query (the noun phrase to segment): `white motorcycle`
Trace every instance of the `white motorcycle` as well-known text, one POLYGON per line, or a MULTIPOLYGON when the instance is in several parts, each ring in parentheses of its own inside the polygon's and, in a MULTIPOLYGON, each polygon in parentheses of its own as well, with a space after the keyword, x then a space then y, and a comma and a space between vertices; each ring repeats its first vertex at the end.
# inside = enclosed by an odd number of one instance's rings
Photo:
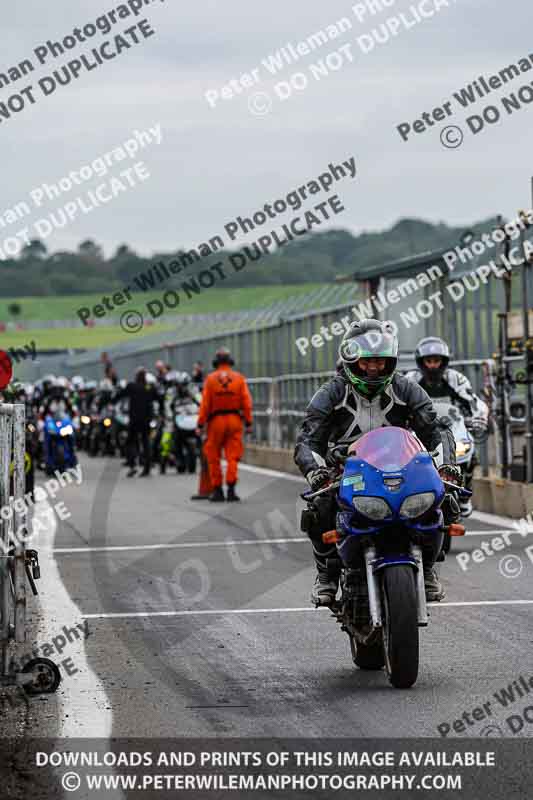
POLYGON ((178 463, 178 472, 184 472, 186 468, 189 473, 195 473, 200 448, 200 444, 196 431, 198 424, 198 405, 194 402, 177 404, 176 408, 175 423, 176 451, 178 463))
MULTIPOLYGON (((454 405, 449 397, 433 399, 433 405, 439 418, 448 418, 451 423, 451 429, 456 445, 456 463, 461 469, 464 479, 472 474, 476 443, 483 441, 487 434, 488 422, 488 408, 485 403, 477 398, 477 415, 469 420, 467 425, 465 418, 458 407, 454 405)), ((473 510, 471 498, 461 499, 460 505, 462 518, 470 517, 473 510)), ((444 542, 443 549, 446 553, 450 550, 451 539, 447 534, 444 542)))

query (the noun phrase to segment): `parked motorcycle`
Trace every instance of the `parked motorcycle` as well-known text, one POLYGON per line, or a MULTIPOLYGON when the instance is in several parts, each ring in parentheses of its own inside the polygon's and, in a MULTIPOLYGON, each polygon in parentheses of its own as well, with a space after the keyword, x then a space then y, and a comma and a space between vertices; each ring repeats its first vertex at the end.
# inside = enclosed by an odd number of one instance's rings
POLYGON ((79 422, 76 432, 76 445, 79 450, 88 451, 92 421, 91 416, 87 413, 81 413, 78 418, 79 422))
MULTIPOLYGON (((318 523, 317 499, 329 494, 337 503, 336 529, 322 534, 324 543, 335 543, 341 566, 340 599, 330 607, 337 621, 348 635, 354 664, 363 669, 380 669, 385 666, 390 683, 397 688, 408 688, 416 682, 419 666, 419 628, 428 624, 423 572, 422 544, 428 543, 437 554, 442 546, 444 526, 441 508, 446 488, 429 454, 415 436, 405 429, 386 426, 366 434, 349 447, 333 448, 330 456, 337 465, 331 469, 332 483, 316 492, 307 492, 301 495, 309 505, 302 515, 302 528, 312 539, 318 523)), ((464 533, 462 526, 449 526, 453 536, 464 533)))
POLYGON ((127 409, 128 401, 119 402, 115 410, 115 440, 121 456, 122 458, 126 458, 126 446, 128 437, 129 417, 127 409))
POLYGON ((199 439, 195 432, 198 426, 198 405, 193 402, 176 405, 175 426, 176 452, 178 472, 184 472, 195 473, 199 451, 200 444, 199 439))
POLYGON ((92 416, 88 447, 88 452, 90 456, 107 455, 113 456, 115 453, 115 435, 114 410, 113 405, 109 404, 100 409, 102 410, 92 416))
POLYGON ((44 422, 44 457, 46 474, 51 475, 57 470, 62 471, 67 468, 77 466, 74 438, 74 429, 70 415, 66 414, 46 415, 44 422))

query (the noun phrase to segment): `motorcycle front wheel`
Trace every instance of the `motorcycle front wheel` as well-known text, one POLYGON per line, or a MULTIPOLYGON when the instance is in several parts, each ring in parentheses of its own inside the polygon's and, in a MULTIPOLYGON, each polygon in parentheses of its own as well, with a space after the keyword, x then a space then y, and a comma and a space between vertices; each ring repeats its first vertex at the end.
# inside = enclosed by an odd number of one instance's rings
POLYGON ((410 688, 417 679, 419 664, 419 639, 417 597, 414 568, 406 564, 398 564, 384 568, 382 580, 383 622, 383 641, 386 669, 390 683, 396 688, 410 688))

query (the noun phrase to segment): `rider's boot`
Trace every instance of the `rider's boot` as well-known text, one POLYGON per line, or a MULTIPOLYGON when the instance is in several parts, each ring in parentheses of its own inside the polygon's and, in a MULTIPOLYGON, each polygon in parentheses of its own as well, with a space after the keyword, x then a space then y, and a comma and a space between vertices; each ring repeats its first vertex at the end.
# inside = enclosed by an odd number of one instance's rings
POLYGON ((335 547, 331 548, 325 552, 319 552, 313 545, 313 551, 317 572, 314 585, 311 591, 311 602, 316 606, 330 606, 335 600, 338 588, 340 575, 340 562, 338 562, 337 555, 335 547))
POLYGON ((429 602, 437 602, 441 600, 446 596, 441 582, 434 566, 424 564, 424 580, 426 599, 429 602))
POLYGON ((445 595, 443 587, 434 565, 437 558, 442 548, 443 540, 442 536, 434 541, 426 543, 422 548, 423 569, 426 601, 431 602, 437 602, 443 599, 445 595))
POLYGON ((232 483, 227 485, 227 496, 226 498, 227 502, 236 502, 240 501, 240 497, 236 494, 235 489, 235 483, 232 483))
POLYGON ((209 496, 209 501, 214 502, 225 502, 225 499, 222 487, 217 485, 209 496))

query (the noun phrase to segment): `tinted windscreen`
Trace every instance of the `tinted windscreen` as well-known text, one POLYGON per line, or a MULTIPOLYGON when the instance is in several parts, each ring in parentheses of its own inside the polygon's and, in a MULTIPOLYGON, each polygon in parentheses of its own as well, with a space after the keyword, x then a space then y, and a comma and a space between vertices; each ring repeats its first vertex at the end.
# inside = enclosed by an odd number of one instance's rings
POLYGON ((414 436, 406 430, 392 426, 379 428, 364 435, 355 443, 354 449, 350 448, 352 454, 383 471, 396 471, 408 464, 418 453, 423 452, 423 448, 414 436))

